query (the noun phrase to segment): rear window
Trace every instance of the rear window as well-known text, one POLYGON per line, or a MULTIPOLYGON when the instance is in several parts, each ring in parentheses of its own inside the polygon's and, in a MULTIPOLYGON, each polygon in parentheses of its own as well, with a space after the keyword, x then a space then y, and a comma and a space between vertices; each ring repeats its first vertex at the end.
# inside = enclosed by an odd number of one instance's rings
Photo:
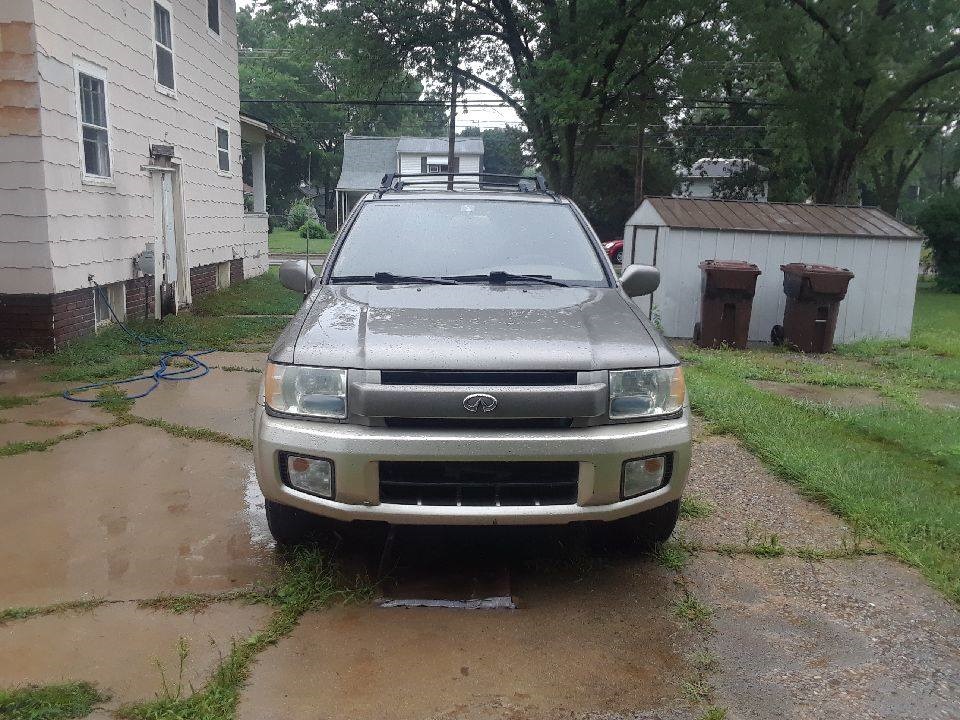
POLYGON ((365 203, 351 228, 332 269, 331 278, 371 275, 381 272, 412 276, 450 276, 487 274, 494 271, 545 276, 573 285, 603 287, 609 284, 598 256, 588 235, 568 205, 497 200, 435 199, 393 202, 386 200, 365 203))

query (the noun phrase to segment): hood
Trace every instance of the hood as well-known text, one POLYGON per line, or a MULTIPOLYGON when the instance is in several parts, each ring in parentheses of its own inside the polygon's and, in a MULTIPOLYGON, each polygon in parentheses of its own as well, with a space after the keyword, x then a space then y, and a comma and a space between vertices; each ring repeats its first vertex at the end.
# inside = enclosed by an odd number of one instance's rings
POLYGON ((430 285, 413 286, 325 285, 318 288, 302 318, 299 335, 277 344, 293 351, 288 361, 308 365, 369 369, 590 370, 656 366, 661 363, 658 345, 627 300, 614 288, 563 288, 550 286, 430 285))

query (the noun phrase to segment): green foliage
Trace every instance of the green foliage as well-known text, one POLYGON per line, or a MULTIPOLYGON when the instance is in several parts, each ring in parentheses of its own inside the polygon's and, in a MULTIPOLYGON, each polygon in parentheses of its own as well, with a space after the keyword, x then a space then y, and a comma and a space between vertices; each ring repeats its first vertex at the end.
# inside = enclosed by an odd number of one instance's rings
POLYGON ((937 272, 936 279, 937 286, 943 290, 953 293, 960 293, 960 190, 954 189, 930 200, 918 214, 918 223, 927 237, 927 242, 932 251, 937 272))
POLYGON ((305 202, 301 201, 297 201, 291 205, 288 211, 287 218, 287 228, 291 230, 299 230, 310 218, 309 208, 305 202))
POLYGON ((713 615, 712 609, 701 601, 686 589, 684 587, 682 596, 674 604, 672 608, 673 613, 676 617, 689 623, 695 626, 702 627, 706 626, 709 622, 713 615))
POLYGON ((331 235, 324 225, 314 220, 307 220, 299 229, 299 234, 301 238, 314 240, 323 239, 330 239, 331 235))
POLYGON ((20 620, 72 611, 88 611, 100 606, 105 601, 98 599, 78 600, 42 606, 13 607, 0 610, 0 624, 14 620, 20 620))
POLYGON ((524 146, 528 138, 527 133, 520 129, 512 127, 481 129, 475 126, 467 126, 459 134, 464 137, 482 137, 484 145, 483 168, 485 172, 496 174, 510 174, 517 175, 522 174, 527 167, 533 163, 532 158, 528 158, 524 150, 524 146))
POLYGON ((652 556, 655 562, 668 569, 678 572, 684 568, 690 557, 690 552, 683 543, 675 541, 669 541, 659 545, 655 548, 652 556))
POLYGON ((31 397, 8 395, 0 395, 0 409, 7 409, 19 407, 32 404, 35 400, 31 397))
POLYGON ((716 508, 709 502, 694 496, 687 496, 682 498, 680 504, 680 518, 699 519, 707 517, 713 514, 716 508))
POLYGON ((31 685, 11 690, 0 690, 0 720, 66 720, 85 717, 91 713, 95 706, 109 700, 109 696, 102 694, 89 682, 73 682, 64 684, 40 686, 31 685))
POLYGON ((195 302, 192 311, 197 316, 258 315, 272 315, 281 316, 295 314, 302 302, 302 296, 283 287, 278 280, 278 267, 271 267, 267 273, 238 282, 223 290, 206 295, 195 302))

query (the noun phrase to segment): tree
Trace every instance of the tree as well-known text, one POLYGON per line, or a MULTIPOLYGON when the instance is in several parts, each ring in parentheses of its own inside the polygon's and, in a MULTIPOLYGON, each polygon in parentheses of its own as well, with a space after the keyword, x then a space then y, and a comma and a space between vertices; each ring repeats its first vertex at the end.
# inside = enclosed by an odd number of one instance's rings
POLYGON ((926 237, 933 254, 937 273, 937 286, 947 291, 960 294, 960 190, 952 188, 942 195, 932 198, 922 209, 918 216, 918 222, 926 237))
POLYGON ((648 98, 662 98, 680 86, 685 74, 686 54, 708 55, 716 37, 711 24, 720 11, 721 0, 448 0, 427 5, 420 0, 339 0, 339 6, 352 17, 357 31, 379 39, 393 49, 398 62, 415 70, 427 83, 444 84, 453 70, 468 87, 481 87, 493 93, 515 111, 528 128, 538 160, 553 188, 572 195, 583 159, 590 156, 605 124, 621 122, 648 98), (453 27, 454 2, 460 2, 459 22, 453 27), (451 68, 454 47, 460 59, 457 68, 451 68))
POLYGON ((484 145, 483 163, 485 172, 496 174, 507 174, 520 175, 532 163, 532 159, 527 156, 524 149, 527 142, 527 134, 521 130, 513 127, 493 128, 481 130, 476 127, 466 127, 460 134, 465 137, 482 137, 484 145))
POLYGON ((854 4, 846 0, 744 0, 733 6, 744 45, 760 60, 775 60, 777 68, 761 80, 765 99, 772 103, 771 116, 781 123, 793 125, 805 147, 811 170, 811 188, 816 201, 835 204, 849 201, 857 169, 875 141, 897 114, 911 108, 923 92, 934 90, 960 71, 960 39, 954 30, 960 25, 960 4, 953 0, 866 0, 854 4))

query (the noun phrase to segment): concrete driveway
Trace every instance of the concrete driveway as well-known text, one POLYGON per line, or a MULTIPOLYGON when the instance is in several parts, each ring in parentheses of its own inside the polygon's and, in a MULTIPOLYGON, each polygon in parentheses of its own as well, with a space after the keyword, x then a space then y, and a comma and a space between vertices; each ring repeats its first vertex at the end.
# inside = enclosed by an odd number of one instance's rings
MULTIPOLYGON (((702 434, 697 441, 688 510, 671 545, 655 557, 636 559, 596 555, 576 528, 538 532, 401 530, 387 566, 392 580, 377 587, 374 596, 408 576, 480 576, 490 568, 505 568, 519 609, 478 611, 429 608, 381 608, 374 602, 337 603, 304 613, 278 640, 257 648, 235 712, 243 720, 485 718, 960 718, 960 612, 911 569, 878 552, 841 521, 773 477, 734 440, 702 434)), ((214 353, 211 375, 196 382, 165 384, 121 420, 103 410, 51 397, 0 411, 0 448, 0 473, 5 491, 0 513, 0 633, 0 687, 90 680, 111 696, 94 715, 106 718, 125 705, 154 699, 174 677, 186 692, 202 688, 231 649, 271 624, 273 605, 250 590, 270 587, 278 572, 248 449, 262 354, 214 353)), ((333 547, 344 577, 372 584, 381 570, 377 550, 333 547)), ((0 394, 38 394, 57 389, 36 379, 36 370, 0 369, 0 394)))

